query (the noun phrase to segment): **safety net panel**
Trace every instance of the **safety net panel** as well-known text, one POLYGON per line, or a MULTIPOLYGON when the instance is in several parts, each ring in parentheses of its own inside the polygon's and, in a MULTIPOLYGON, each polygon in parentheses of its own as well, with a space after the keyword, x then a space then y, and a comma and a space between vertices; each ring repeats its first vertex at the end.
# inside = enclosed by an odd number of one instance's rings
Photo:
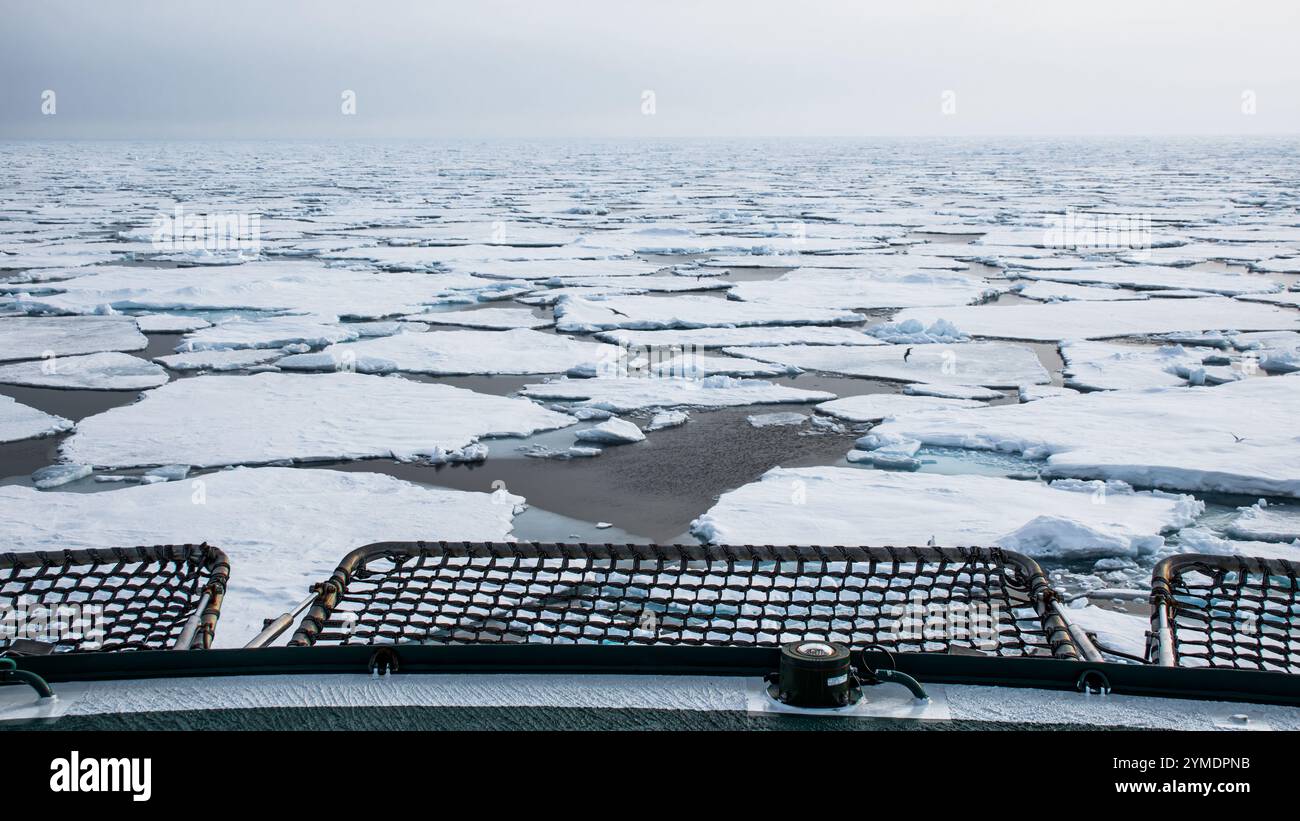
POLYGON ((854 649, 877 648, 898 651, 1077 658, 1065 624, 1048 608, 1052 593, 1036 563, 1024 556, 996 549, 808 547, 753 547, 419 542, 375 544, 350 553, 329 580, 315 587, 318 596, 291 639, 292 645, 415 643, 437 644, 547 643, 777 646, 789 641, 812 638, 842 642, 854 649))
POLYGON ((0 554, 0 652, 20 647, 42 647, 53 652, 170 649, 182 644, 184 649, 205 649, 211 645, 230 568, 226 554, 213 546, 189 544, 0 554))
POLYGON ((1152 588, 1152 618, 1153 660, 1164 666, 1232 668, 1300 673, 1300 589, 1296 586, 1300 564, 1286 561, 1237 556, 1186 554, 1165 559, 1154 568, 1152 588))

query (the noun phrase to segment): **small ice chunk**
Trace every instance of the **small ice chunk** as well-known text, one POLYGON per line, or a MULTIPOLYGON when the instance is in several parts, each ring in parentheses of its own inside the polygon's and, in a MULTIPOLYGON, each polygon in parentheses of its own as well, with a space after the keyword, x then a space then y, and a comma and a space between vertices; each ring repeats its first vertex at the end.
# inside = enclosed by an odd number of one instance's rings
POLYGON ((574 435, 579 441, 603 444, 620 444, 637 442, 645 440, 645 435, 634 423, 618 418, 611 418, 591 428, 580 430, 574 435))
POLYGON ((134 317, 141 333, 186 333, 210 327, 212 323, 200 317, 170 314, 149 314, 134 317))
POLYGON ((93 471, 91 465, 77 464, 59 464, 43 467, 32 473, 31 478, 35 487, 42 490, 51 489, 90 476, 93 471))
POLYGON ((662 410, 654 413, 648 424, 644 427, 645 431, 651 432, 682 425, 688 421, 689 413, 684 410, 662 410))
POLYGON ((189 371, 202 370, 220 372, 242 370, 277 360, 285 354, 282 350, 250 348, 230 350, 209 350, 175 354, 157 357, 153 361, 176 371, 189 371))
POLYGON ((747 416, 747 421, 752 427, 759 428, 782 426, 792 426, 801 425, 810 418, 805 414, 794 412, 782 412, 778 413, 751 415, 747 416))
POLYGON ((914 319, 896 323, 884 323, 868 328, 867 333, 885 342, 893 344, 916 344, 966 342, 971 338, 963 333, 950 322, 941 318, 937 320, 927 328, 919 321, 914 319))
POLYGON ((166 465, 151 469, 145 472, 144 476, 153 478, 160 481, 178 481, 186 478, 189 474, 191 469, 190 465, 184 464, 173 464, 171 465, 166 465))

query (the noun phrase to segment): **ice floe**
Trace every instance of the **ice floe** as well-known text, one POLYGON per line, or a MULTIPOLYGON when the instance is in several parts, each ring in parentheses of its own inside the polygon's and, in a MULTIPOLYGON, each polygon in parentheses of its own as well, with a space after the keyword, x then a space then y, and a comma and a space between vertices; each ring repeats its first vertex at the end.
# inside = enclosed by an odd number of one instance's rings
POLYGON ((863 316, 847 310, 744 302, 712 297, 688 295, 666 298, 634 296, 614 296, 599 300, 568 297, 560 300, 554 308, 558 331, 586 333, 622 328, 652 330, 769 325, 826 325, 862 322, 863 316))
POLYGON ((686 423, 689 419, 689 412, 682 410, 665 410, 654 413, 643 430, 651 432, 679 426, 686 423))
POLYGON ((734 346, 827 345, 880 345, 887 344, 856 329, 837 327, 807 326, 790 327, 780 326, 728 327, 677 330, 616 330, 597 333, 596 338, 604 341, 629 347, 668 349, 674 347, 722 348, 734 346))
POLYGON ((715 505, 692 523, 691 532, 703 541, 720 544, 924 545, 931 541, 938 546, 1004 546, 1033 556, 1071 558, 1148 554, 1164 546, 1163 534, 1189 524, 1204 506, 1190 497, 1159 493, 1113 492, 1106 495, 1106 505, 1094 503, 1095 489, 1083 482, 1059 487, 1030 482, 975 475, 949 476, 829 467, 789 469, 772 468, 760 480, 723 494, 715 505))
POLYGON ((0 384, 64 389, 113 390, 141 390, 156 387, 167 382, 169 377, 165 370, 157 365, 130 354, 117 352, 105 352, 85 355, 55 357, 39 360, 0 365, 0 384))
POLYGON ((521 395, 540 400, 559 400, 615 412, 624 412, 657 407, 697 407, 712 408, 741 406, 755 404, 803 403, 826 401, 835 398, 835 394, 792 388, 761 380, 740 379, 719 375, 700 379, 673 377, 562 379, 544 383, 527 385, 519 391, 521 395))
POLYGON ((134 351, 146 348, 149 340, 138 330, 135 320, 130 317, 108 316, 86 316, 82 317, 0 317, 0 361, 34 359, 114 351, 134 351))
POLYGON ((387 373, 399 371, 437 375, 562 373, 581 366, 589 366, 594 373, 604 367, 616 369, 624 358, 624 352, 618 346, 569 338, 527 329, 502 331, 462 330, 409 333, 330 346, 321 352, 290 356, 278 361, 278 366, 287 370, 353 370, 363 373, 387 373))
POLYGON ((267 467, 220 471, 181 481, 137 485, 96 493, 45 492, 18 486, 0 488, 0 535, 9 550, 23 551, 118 547, 122 545, 208 543, 220 546, 235 566, 223 605, 217 646, 240 647, 262 629, 262 621, 286 611, 305 596, 311 584, 327 577, 341 557, 353 549, 378 540, 452 540, 501 541, 509 538, 514 515, 525 500, 507 492, 475 493, 422 486, 374 473, 267 467))
POLYGON ((504 330, 521 328, 534 329, 548 327, 554 324, 553 320, 535 315, 532 311, 526 308, 489 307, 481 309, 433 312, 404 316, 402 320, 479 329, 504 330))
POLYGON ((779 412, 777 413, 748 415, 745 420, 753 427, 760 428, 790 426, 798 426, 808 421, 809 415, 795 412, 779 412))
POLYGON ((1066 387, 1084 390, 1116 390, 1185 385, 1189 382, 1184 375, 1202 366, 1202 362, 1211 351, 1206 349, 1185 348, 1179 345, 1149 346, 1127 345, 1090 341, 1068 341, 1062 343, 1059 349, 1065 365, 1063 376, 1066 387))
POLYGON ((53 435, 72 429, 74 423, 64 418, 48 414, 20 403, 10 397, 0 394, 0 442, 10 442, 53 435))
POLYGON ((1266 504, 1261 501, 1255 505, 1239 509, 1239 514, 1226 525, 1225 532, 1235 538, 1264 541, 1292 541, 1300 539, 1300 509, 1266 504))
POLYGON ((934 271, 907 273, 873 273, 868 271, 805 268, 789 272, 773 280, 740 282, 729 292, 732 297, 746 302, 786 306, 803 306, 827 309, 845 308, 872 309, 943 305, 965 305, 981 301, 997 293, 999 289, 987 280, 958 273, 934 271))
POLYGON ((611 418, 593 427, 577 431, 575 437, 578 441, 603 445, 631 443, 642 441, 646 438, 644 433, 633 423, 623 419, 611 418))
POLYGON ((818 411, 852 422, 875 422, 885 418, 916 411, 950 408, 966 408, 983 406, 982 402, 965 400, 891 394, 868 394, 847 397, 816 405, 818 411))
POLYGON ((887 343, 898 344, 952 343, 969 341, 969 337, 947 321, 940 319, 933 323, 928 328, 915 319, 896 323, 889 322, 878 324, 867 328, 866 333, 887 343))
POLYGON ((879 446, 909 438, 929 445, 1000 451, 1046 460, 1042 473, 1047 476, 1116 479, 1138 486, 1183 490, 1300 497, 1300 461, 1294 457, 1300 441, 1293 424, 1300 410, 1300 376, 1251 379, 1210 388, 1158 388, 1139 391, 1112 391, 1053 397, 1027 403, 965 410, 924 411, 884 422, 866 437, 879 446))
POLYGON ((1140 289, 1183 289, 1232 296, 1240 294, 1265 293, 1279 290, 1280 286, 1267 278, 1255 275, 1216 272, 1160 266, 1129 265, 1125 266, 1088 268, 1066 271, 1015 271, 1016 276, 1064 283, 1085 284, 1101 284, 1140 289))
POLYGON ((894 318, 895 323, 912 319, 928 325, 945 318, 971 336, 1042 341, 1109 338, 1125 336, 1212 330, 1283 330, 1300 328, 1300 312, 1221 297, 1195 299, 1100 302, 1074 301, 1056 303, 905 309, 894 318))
POLYGON ((910 383, 903 386, 902 391, 905 395, 971 400, 993 400, 1000 399, 1006 396, 1002 392, 981 387, 964 385, 939 385, 923 383, 910 383))
POLYGON ((1050 383, 1050 376, 1032 349, 1019 345, 997 342, 969 342, 948 345, 936 344, 908 346, 858 347, 793 345, 778 347, 745 347, 724 349, 727 354, 798 367, 802 369, 895 381, 1012 388, 1022 384, 1050 383))
POLYGON ((221 372, 242 370, 272 362, 284 356, 285 352, 280 349, 246 348, 227 350, 206 350, 168 355, 153 358, 155 362, 175 371, 208 371, 221 372))
POLYGON ((718 374, 749 377, 772 377, 798 371, 794 368, 751 359, 729 356, 717 356, 692 352, 664 358, 650 366, 650 371, 658 376, 703 377, 718 374))
POLYGON ((433 275, 327 268, 316 261, 291 261, 253 262, 215 272, 200 268, 160 269, 120 266, 104 266, 82 271, 80 276, 58 282, 59 293, 19 297, 18 305, 28 313, 101 314, 106 307, 116 311, 217 310, 247 310, 296 313, 345 318, 374 319, 420 312, 428 305, 483 301, 528 289, 521 283, 502 282, 463 275, 441 274, 433 275))
POLYGON ((260 348, 280 348, 295 344, 317 347, 359 338, 358 332, 347 324, 339 324, 320 317, 304 316, 280 316, 248 319, 238 318, 194 332, 186 336, 175 350, 182 352, 260 348))
POLYGON ((108 468, 180 463, 202 467, 243 464, 265 464, 282 460, 309 461, 387 457, 405 460, 445 461, 448 454, 492 436, 523 436, 572 424, 575 420, 525 400, 481 394, 456 387, 354 373, 304 374, 265 373, 254 375, 204 376, 176 381, 144 394, 141 401, 86 418, 61 448, 64 459, 108 468))
POLYGON ((212 323, 205 319, 193 316, 168 314, 149 314, 135 317, 137 325, 143 333, 186 333, 209 327, 212 323))

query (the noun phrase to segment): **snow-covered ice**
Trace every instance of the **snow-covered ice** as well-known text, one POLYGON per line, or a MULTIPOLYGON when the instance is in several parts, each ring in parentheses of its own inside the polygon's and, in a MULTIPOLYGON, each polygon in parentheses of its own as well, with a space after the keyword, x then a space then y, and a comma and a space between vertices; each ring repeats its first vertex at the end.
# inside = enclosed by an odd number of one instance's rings
POLYGON ((1239 274, 1157 266, 1129 265, 1125 266, 1088 268, 1066 271, 1015 271, 1016 276, 1064 283, 1085 284, 1101 284, 1140 289, 1184 289, 1230 296, 1241 294, 1264 293, 1279 290, 1279 285, 1264 277, 1248 274, 1239 274))
POLYGON ((971 400, 992 400, 1001 399, 1006 395, 1001 392, 977 386, 932 384, 922 383, 910 383, 903 386, 902 391, 905 395, 971 400))
POLYGON ((1033 350, 1020 345, 998 342, 971 342, 967 343, 869 347, 817 346, 794 345, 778 347, 745 347, 724 349, 727 354, 798 367, 802 369, 897 381, 1012 388, 1020 385, 1050 382, 1050 376, 1033 350))
POLYGON ((550 411, 526 400, 481 394, 456 387, 354 373, 304 374, 265 373, 256 375, 204 376, 176 381, 144 394, 141 401, 86 418, 62 447, 63 459, 105 467, 147 466, 179 463, 202 467, 244 464, 265 464, 282 460, 309 461, 379 457, 406 460, 421 458, 437 461, 485 437, 521 436, 574 424, 574 417, 550 411))
POLYGON ((346 553, 365 544, 386 540, 456 540, 503 541, 511 535, 513 517, 524 500, 507 492, 475 493, 422 486, 374 473, 267 467, 220 471, 183 481, 135 485, 97 493, 45 492, 18 486, 0 487, 0 536, 10 551, 110 548, 124 545, 209 542, 229 554, 234 569, 222 609, 216 646, 240 647, 262 629, 262 620, 280 615, 307 595, 310 585, 327 577, 346 553))
POLYGON ((170 314, 148 314, 135 317, 137 325, 143 333, 186 333, 209 327, 212 323, 200 317, 170 314))
POLYGON ((83 355, 58 357, 0 365, 0 384, 63 389, 112 390, 142 390, 165 384, 170 377, 162 367, 130 354, 117 352, 107 352, 83 355))
POLYGON ((1164 545, 1163 534, 1189 524, 1204 506, 1190 497, 1159 493, 1109 492, 1104 505, 1093 503, 1094 489, 1085 482, 1059 487, 987 476, 953 476, 829 467, 791 469, 772 468, 757 481, 722 495, 716 504, 692 523, 691 532, 703 541, 719 544, 924 545, 932 540, 938 546, 1002 546, 1038 557, 1083 557, 1150 554, 1164 545))

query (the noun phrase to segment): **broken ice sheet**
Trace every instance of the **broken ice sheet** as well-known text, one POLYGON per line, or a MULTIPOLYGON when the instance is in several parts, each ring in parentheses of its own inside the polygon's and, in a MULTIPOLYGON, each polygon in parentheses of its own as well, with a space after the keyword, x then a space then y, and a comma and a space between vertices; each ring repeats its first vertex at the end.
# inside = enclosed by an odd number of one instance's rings
POLYGON ((544 383, 527 385, 519 391, 520 395, 539 400, 559 400, 620 413, 647 408, 670 407, 729 407, 756 404, 805 403, 835 399, 835 394, 787 387, 762 380, 739 379, 719 375, 700 379, 673 377, 562 379, 544 383))
POLYGON ((790 367, 749 359, 723 355, 710 355, 692 352, 664 358, 650 367, 650 371, 657 376, 704 377, 718 374, 747 377, 771 377, 785 375, 798 370, 790 367))
POLYGON ((119 547, 124 544, 193 543, 204 541, 221 546, 235 566, 223 605, 216 646, 240 647, 262 629, 262 620, 286 611, 305 596, 311 584, 328 576, 343 555, 376 539, 501 541, 510 538, 513 518, 525 500, 508 492, 474 493, 418 485, 379 474, 316 469, 264 467, 220 471, 177 482, 163 482, 94 493, 44 492, 17 486, 0 488, 0 535, 9 550, 24 551, 119 547))
POLYGON ((1221 297, 1207 297, 1196 299, 1151 299, 1139 301, 1101 302, 1074 301, 1053 303, 905 309, 894 317, 895 322, 914 319, 927 326, 944 318, 971 336, 1042 341, 1058 341, 1066 339, 1096 339, 1178 332, 1217 330, 1283 330, 1300 328, 1300 314, 1281 308, 1221 297))
POLYGON ((1050 383, 1050 376, 1033 350, 1020 345, 998 342, 970 342, 965 343, 904 346, 858 347, 793 345, 778 347, 745 347, 724 349, 727 354, 798 367, 802 369, 896 381, 1012 388, 1021 384, 1050 383))
POLYGON ((54 357, 39 360, 0 365, 0 384, 64 389, 113 390, 141 390, 156 387, 167 382, 169 377, 165 370, 157 365, 130 354, 115 352, 106 352, 86 355, 54 357))
POLYGON ((664 298, 634 295, 630 296, 613 296, 599 300, 568 297, 560 300, 554 308, 558 330, 573 333, 586 333, 624 328, 646 330, 683 329, 721 326, 732 327, 771 325, 827 325, 862 322, 863 316, 846 310, 751 303, 705 296, 687 295, 664 298))
POLYGON ((1148 295, 1140 292, 1114 287, 1101 287, 1042 281, 1034 281, 1013 287, 1014 292, 1024 298, 1042 302, 1071 301, 1075 300, 1092 301, 1120 301, 1149 299, 1148 295))
POLYGON ((148 339, 139 331, 134 318, 114 316, 86 316, 82 317, 0 317, 0 361, 32 359, 113 351, 131 351, 147 348, 148 339))
POLYGON ((0 442, 5 443, 26 439, 50 436, 72 429, 74 425, 70 420, 48 414, 20 403, 8 396, 0 394, 0 442))
POLYGON ((501 331, 469 330, 433 330, 422 333, 409 333, 330 346, 321 352, 288 356, 277 364, 285 370, 354 370, 364 373, 410 372, 437 375, 504 374, 539 374, 562 373, 580 366, 617 365, 624 352, 617 346, 571 338, 525 329, 501 331))
POLYGON ((371 458, 446 461, 447 455, 488 437, 528 435, 573 424, 574 417, 553 412, 525 400, 481 394, 452 386, 352 373, 302 374, 265 373, 256 375, 202 376, 177 381, 146 393, 139 402, 83 419, 74 435, 62 444, 63 459, 105 467, 130 467, 179 463, 201 467, 268 463, 283 460, 310 461, 371 458))
POLYGON ((757 481, 723 494, 715 505, 691 524, 691 532, 704 542, 719 544, 921 545, 931 542, 942 547, 1002 545, 1038 557, 1074 558, 1152 554, 1164 544, 1163 534, 1189 524, 1204 506, 1190 497, 1135 492, 1107 494, 1107 504, 1094 504, 1094 488, 1071 485, 1063 487, 984 476, 950 476, 830 467, 792 469, 772 468, 757 481))
POLYGON ((137 325, 143 333, 185 333, 209 327, 212 323, 205 319, 193 316, 168 314, 148 314, 135 317, 137 325))
POLYGON ((866 436, 879 445, 910 438, 928 445, 1018 453, 1032 459, 1045 459, 1044 476, 1123 480, 1136 486, 1182 490, 1300 497, 1300 460, 1294 458, 1298 442, 1293 423, 1300 412, 1300 376, 1249 379, 1215 387, 1157 388, 1138 391, 1111 391, 1059 396, 1026 403, 965 410, 924 411, 884 422, 866 436))

